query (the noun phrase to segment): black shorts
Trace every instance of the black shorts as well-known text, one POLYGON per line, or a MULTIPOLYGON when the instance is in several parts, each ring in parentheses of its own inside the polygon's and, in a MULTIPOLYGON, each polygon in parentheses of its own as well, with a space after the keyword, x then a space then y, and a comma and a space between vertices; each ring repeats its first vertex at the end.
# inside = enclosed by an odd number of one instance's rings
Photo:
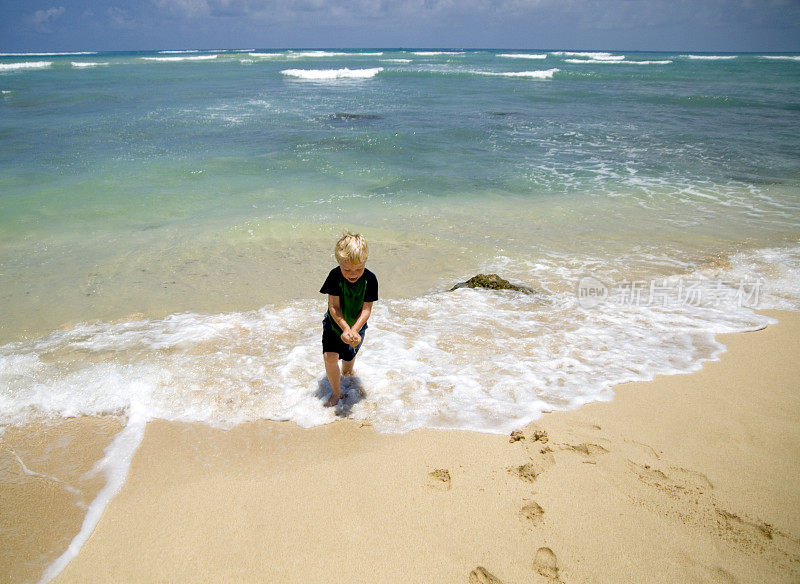
POLYGON ((367 325, 366 323, 359 332, 362 341, 354 348, 342 341, 340 337, 331 327, 327 317, 323 319, 323 328, 322 343, 323 353, 330 352, 337 353, 342 360, 349 361, 353 360, 358 352, 363 342, 367 325))

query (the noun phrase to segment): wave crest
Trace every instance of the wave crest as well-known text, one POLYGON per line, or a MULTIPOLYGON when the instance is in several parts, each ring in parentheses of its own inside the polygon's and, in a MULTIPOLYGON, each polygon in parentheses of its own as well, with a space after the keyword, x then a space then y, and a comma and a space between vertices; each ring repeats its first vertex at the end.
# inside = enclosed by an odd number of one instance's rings
POLYGON ((362 69, 350 69, 346 68, 338 69, 316 70, 292 69, 281 70, 282 75, 308 80, 358 79, 363 79, 375 77, 376 75, 384 70, 381 66, 376 68, 362 69))
POLYGON ((218 55, 216 53, 211 55, 184 56, 168 57, 141 57, 142 60, 160 62, 169 62, 192 61, 202 61, 213 60, 217 59, 218 55))
POLYGON ((686 58, 692 60, 731 60, 739 58, 737 55, 699 55, 687 54, 685 55, 681 55, 682 58, 686 58))
POLYGON ((546 59, 548 54, 534 54, 512 53, 505 53, 503 54, 498 54, 497 56, 502 58, 523 59, 546 59))
POLYGON ((30 69, 41 69, 50 67, 53 63, 49 61, 39 61, 37 62, 6 63, 0 64, 0 72, 9 71, 7 72, 30 69))

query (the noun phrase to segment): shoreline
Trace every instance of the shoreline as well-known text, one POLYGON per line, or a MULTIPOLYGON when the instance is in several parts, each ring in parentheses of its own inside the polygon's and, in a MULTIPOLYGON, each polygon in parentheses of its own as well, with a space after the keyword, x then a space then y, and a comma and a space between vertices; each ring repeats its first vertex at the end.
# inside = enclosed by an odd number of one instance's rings
MULTIPOLYGON (((784 582, 800 578, 800 397, 797 360, 800 313, 762 311, 780 321, 757 332, 717 335, 728 351, 696 372, 615 386, 611 402, 592 402, 576 410, 547 413, 521 430, 523 438, 449 430, 418 430, 403 434, 380 434, 351 420, 305 429, 290 422, 258 421, 222 430, 203 425, 151 421, 133 459, 126 483, 105 510, 93 533, 78 555, 53 582, 81 582, 105 572, 122 582, 161 581, 370 581, 399 582, 416 581, 465 582, 479 565, 504 582, 547 582, 556 573, 563 582, 680 581, 727 582, 784 582)), ((14 513, 30 519, 32 531, 47 532, 46 517, 31 517, 39 501, 28 496, 14 513)), ((5 450, 9 435, 0 437, 5 450)))

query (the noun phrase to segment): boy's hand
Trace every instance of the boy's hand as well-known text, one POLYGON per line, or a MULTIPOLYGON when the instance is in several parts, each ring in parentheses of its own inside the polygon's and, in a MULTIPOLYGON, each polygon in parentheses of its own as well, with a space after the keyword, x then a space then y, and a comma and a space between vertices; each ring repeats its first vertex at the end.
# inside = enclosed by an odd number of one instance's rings
POLYGON ((361 342, 361 338, 359 334, 355 331, 351 329, 341 335, 342 341, 348 344, 354 348, 361 342))

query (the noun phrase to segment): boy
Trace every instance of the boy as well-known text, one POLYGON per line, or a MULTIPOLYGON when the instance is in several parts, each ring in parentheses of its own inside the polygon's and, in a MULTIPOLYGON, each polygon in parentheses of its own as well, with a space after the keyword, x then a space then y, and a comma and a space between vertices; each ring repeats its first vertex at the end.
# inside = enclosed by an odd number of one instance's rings
POLYGON ((352 375, 355 356, 361 346, 371 311, 372 303, 378 299, 378 284, 376 276, 364 267, 368 256, 368 247, 365 239, 359 234, 346 232, 336 244, 334 250, 339 267, 332 269, 319 292, 328 294, 328 310, 323 321, 323 332, 322 339, 324 363, 332 393, 324 406, 328 407, 335 406, 341 398, 341 375, 352 375), (338 363, 340 359, 344 361, 341 372, 338 363))

